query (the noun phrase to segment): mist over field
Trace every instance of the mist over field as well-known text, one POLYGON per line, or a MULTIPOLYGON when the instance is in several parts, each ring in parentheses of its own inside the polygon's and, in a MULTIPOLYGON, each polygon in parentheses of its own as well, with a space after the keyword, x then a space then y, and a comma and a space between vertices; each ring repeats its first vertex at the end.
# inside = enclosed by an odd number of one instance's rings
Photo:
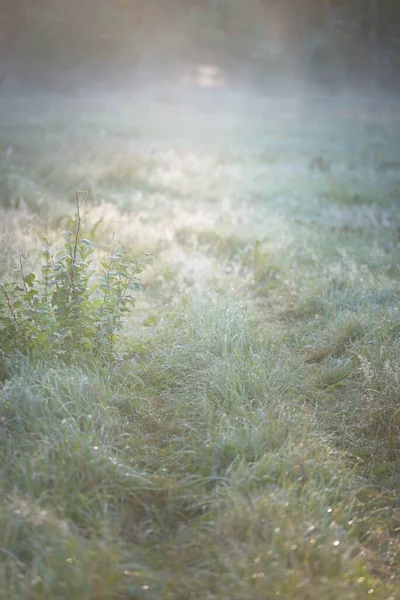
POLYGON ((400 593, 400 248, 399 4, 392 1, 357 0, 353 2, 274 0, 83 0, 4 0, 0 4, 0 488, 0 598, 7 600, 273 600, 397 600, 400 593))

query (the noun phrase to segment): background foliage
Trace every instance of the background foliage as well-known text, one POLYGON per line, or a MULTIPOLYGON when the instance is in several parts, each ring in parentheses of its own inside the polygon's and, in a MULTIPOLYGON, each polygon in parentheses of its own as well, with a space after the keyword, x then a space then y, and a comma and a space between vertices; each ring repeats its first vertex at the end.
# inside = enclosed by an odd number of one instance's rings
POLYGON ((72 0, 68 3, 55 0, 14 1, 4 0, 0 9, 0 38, 3 78, 12 71, 25 81, 33 80, 38 83, 61 82, 66 71, 74 70, 85 78, 106 78, 116 71, 127 77, 144 70, 167 72, 192 63, 215 64, 225 69, 231 79, 262 81, 272 75, 296 75, 320 82, 334 84, 362 83, 374 79, 387 86, 393 86, 399 73, 400 15, 399 3, 393 0, 353 0, 349 2, 333 0, 251 0, 245 3, 240 0, 130 0, 72 0))

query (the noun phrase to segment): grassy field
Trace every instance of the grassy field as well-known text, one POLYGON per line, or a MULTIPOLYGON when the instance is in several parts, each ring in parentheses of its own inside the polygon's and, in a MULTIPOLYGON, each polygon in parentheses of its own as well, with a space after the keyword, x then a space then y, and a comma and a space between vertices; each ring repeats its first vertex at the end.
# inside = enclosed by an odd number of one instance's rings
POLYGON ((85 189, 89 195, 82 209, 82 234, 96 245, 94 266, 105 245, 152 253, 152 265, 144 269, 135 307, 126 319, 114 360, 105 362, 84 351, 72 359, 30 359, 19 354, 3 359, 3 379, 0 390, 0 597, 9 600, 189 600, 348 600, 400 598, 400 244, 400 123, 395 101, 338 96, 248 98, 242 94, 178 94, 173 90, 153 90, 149 93, 71 97, 2 95, 0 103, 0 282, 12 279, 22 253, 26 268, 38 269, 44 235, 58 248, 61 230, 74 229, 74 190, 85 189))

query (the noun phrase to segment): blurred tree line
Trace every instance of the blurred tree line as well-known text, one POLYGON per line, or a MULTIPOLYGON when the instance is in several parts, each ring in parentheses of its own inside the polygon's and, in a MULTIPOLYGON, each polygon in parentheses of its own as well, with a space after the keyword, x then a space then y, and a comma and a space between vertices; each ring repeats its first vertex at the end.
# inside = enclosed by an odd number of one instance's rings
POLYGON ((80 72, 83 78, 106 78, 116 72, 128 74, 144 70, 166 72, 193 64, 214 64, 224 70, 231 79, 264 82, 273 76, 297 76, 326 85, 333 85, 374 81, 383 86, 395 87, 400 76, 400 0, 118 0, 0 0, 0 79, 13 74, 23 81, 45 85, 53 79, 61 81, 68 72, 80 72))

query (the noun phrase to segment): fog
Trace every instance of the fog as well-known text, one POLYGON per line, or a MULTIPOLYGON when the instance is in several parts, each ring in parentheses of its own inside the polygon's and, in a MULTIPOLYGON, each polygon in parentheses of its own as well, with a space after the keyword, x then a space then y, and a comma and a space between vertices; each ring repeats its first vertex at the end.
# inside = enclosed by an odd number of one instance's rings
POLYGON ((0 7, 0 80, 2 93, 23 88, 69 94, 120 91, 135 92, 144 88, 166 86, 192 91, 207 88, 250 94, 311 93, 316 88, 333 95, 348 90, 363 94, 373 89, 390 91, 397 90, 400 69, 398 36, 399 8, 396 2, 385 0, 378 5, 375 0, 360 0, 356 3, 334 2, 328 3, 317 0, 305 0, 301 8, 292 0, 278 2, 253 0, 247 6, 238 0, 194 1, 183 3, 179 0, 149 0, 145 5, 137 0, 91 0, 49 3, 44 0, 26 1, 3 0, 0 7))
POLYGON ((295 2, 252 2, 247 6, 236 0, 182 3, 177 0, 142 2, 135 0, 67 3, 60 1, 52 3, 3 0, 0 12, 0 133, 7 190, 20 187, 18 169, 29 175, 32 186, 44 184, 33 166, 41 156, 51 172, 55 164, 67 160, 79 174, 69 180, 69 184, 88 184, 101 167, 94 158, 116 147, 125 152, 148 152, 155 148, 195 148, 210 152, 245 149, 255 152, 267 147, 276 152, 291 154, 293 142, 311 135, 314 155, 330 154, 334 147, 352 153, 351 129, 372 148, 365 159, 373 168, 382 159, 376 135, 392 135, 398 124, 398 86, 400 65, 396 24, 398 4, 387 0, 379 4, 365 0, 353 5, 306 0, 300 12, 295 2))

